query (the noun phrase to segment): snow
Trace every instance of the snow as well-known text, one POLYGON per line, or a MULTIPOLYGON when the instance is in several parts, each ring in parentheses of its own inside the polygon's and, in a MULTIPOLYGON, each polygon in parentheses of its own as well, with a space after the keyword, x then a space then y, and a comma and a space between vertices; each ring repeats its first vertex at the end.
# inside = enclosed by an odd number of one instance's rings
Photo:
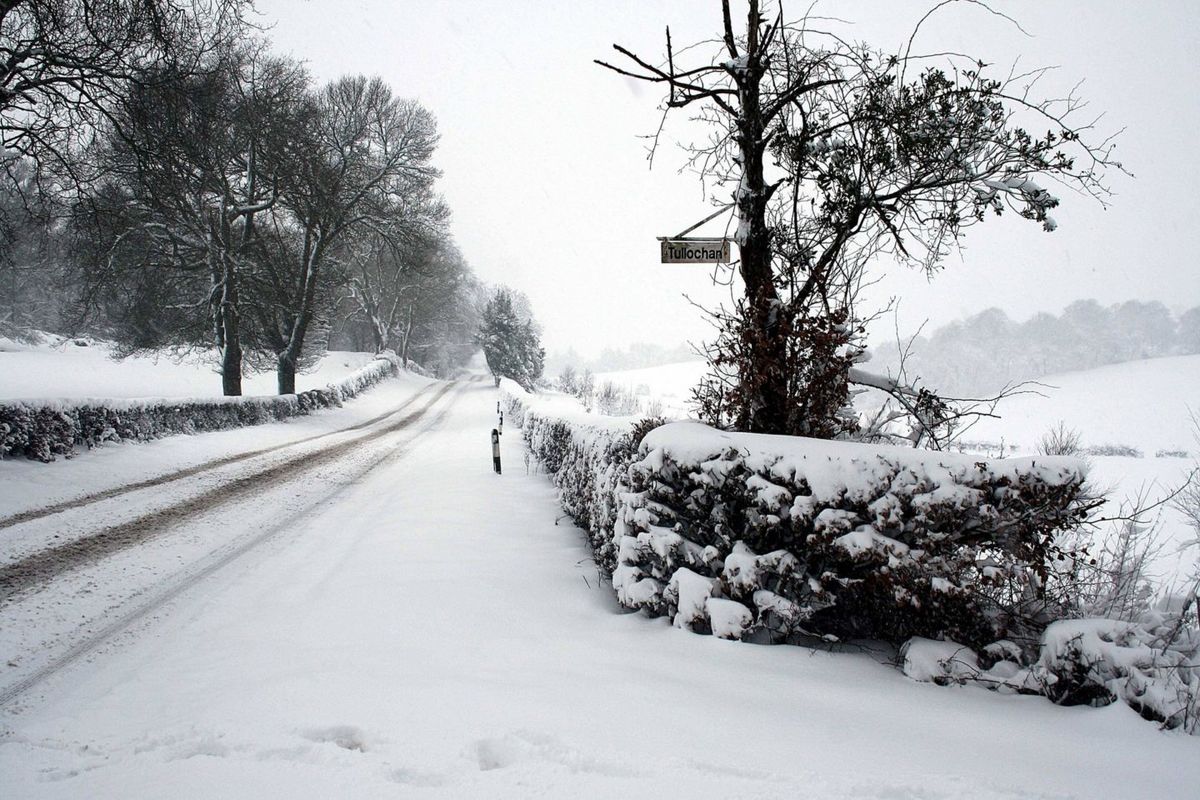
MULTIPOLYGON (((504 475, 491 473, 487 434, 494 425, 497 392, 482 381, 456 389, 438 406, 447 416, 420 436, 394 440, 394 457, 323 494, 292 484, 239 509, 250 516, 308 511, 284 532, 190 586, 136 624, 0 711, 0 796, 30 798, 225 797, 697 797, 1187 797, 1200 781, 1196 738, 1161 733, 1121 703, 1100 709, 1056 707, 1041 698, 1005 696, 975 688, 952 691, 913 682, 869 651, 835 653, 796 647, 756 647, 674 630, 662 620, 621 613, 591 564, 584 534, 560 518, 555 491, 544 475, 524 471, 521 437, 503 437, 504 475)), ((383 384, 347 406, 281 425, 108 448, 55 464, 1 463, 0 516, 56 496, 93 491, 139 475, 363 420, 369 403, 396 404, 420 387, 412 378, 383 384)), ((143 554, 156 565, 171 564, 194 547, 171 533, 143 554)), ((68 611, 80 602, 82 586, 45 589, 41 598, 68 611)), ((737 608, 704 600, 713 627, 736 624, 737 608)), ((215 522, 187 535, 218 534, 215 522)))
POLYGON ((690 403, 691 391, 706 373, 708 365, 702 360, 692 360, 653 367, 598 373, 595 377, 597 385, 609 381, 619 386, 633 390, 640 400, 656 399, 662 402, 665 416, 669 418, 686 418, 690 416, 691 408, 690 403))
POLYGON ((643 447, 650 451, 661 449, 679 463, 700 464, 730 449, 745 452, 753 464, 770 463, 771 472, 776 475, 803 477, 809 484, 815 496, 830 497, 846 491, 853 492, 873 477, 878 481, 896 465, 908 470, 910 479, 922 479, 940 493, 933 499, 948 500, 948 493, 971 492, 967 487, 955 485, 961 476, 974 473, 1011 476, 1032 473, 1053 486, 1074 480, 1086 467, 1078 459, 1058 456, 1038 456, 982 462, 978 456, 949 452, 937 452, 886 445, 878 445, 773 435, 724 432, 697 422, 677 422, 654 429, 643 440, 643 447))
POLYGON ((723 639, 740 640, 753 621, 753 614, 744 604, 725 598, 709 597, 705 603, 706 612, 709 618, 713 636, 723 639))
POLYGON ((943 683, 960 681, 978 676, 980 672, 978 658, 969 648, 952 641, 936 641, 920 637, 914 637, 907 642, 901 650, 902 668, 905 675, 917 681, 943 683))
MULTIPOLYGON (((0 400, 54 398, 83 398, 212 397, 221 395, 221 379, 215 362, 193 354, 174 359, 167 356, 132 356, 120 361, 114 360, 109 343, 85 338, 46 337, 40 344, 31 345, 0 337, 0 400)), ((296 375, 297 392, 321 387, 348 377, 375 358, 369 353, 330 351, 311 372, 296 375)), ((273 395, 278 391, 274 371, 243 376, 243 390, 245 395, 273 395)))
POLYGON ((1005 401, 998 409, 1000 419, 982 419, 964 438, 997 442, 1003 437, 1008 447, 1018 446, 1021 452, 1033 452, 1042 435, 1062 421, 1070 428, 1080 432, 1084 446, 1120 444, 1138 448, 1151 458, 1158 450, 1185 450, 1200 455, 1200 444, 1195 441, 1190 411, 1200 412, 1200 354, 1135 361, 1038 378, 1045 387, 1035 387, 1040 394, 1023 394, 1005 401))

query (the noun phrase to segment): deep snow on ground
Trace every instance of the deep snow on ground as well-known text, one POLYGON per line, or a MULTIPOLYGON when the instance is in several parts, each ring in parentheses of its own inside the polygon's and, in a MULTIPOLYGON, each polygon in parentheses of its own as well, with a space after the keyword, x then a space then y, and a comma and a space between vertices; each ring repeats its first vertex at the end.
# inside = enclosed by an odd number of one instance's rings
POLYGON ((1003 437, 1024 452, 1035 452, 1041 436, 1060 422, 1080 433, 1084 446, 1125 445, 1141 449, 1148 458, 1160 450, 1184 450, 1200 457, 1200 447, 1190 414, 1200 414, 1200 354, 1141 360, 1039 378, 1036 393, 1021 394, 1005 401, 998 409, 999 419, 983 419, 968 433, 967 438, 997 442, 1003 437))
POLYGON ((599 373, 595 377, 597 385, 607 381, 634 392, 643 402, 650 399, 658 399, 663 405, 664 415, 673 418, 686 418, 690 415, 692 390, 706 373, 708 364, 700 359, 662 365, 654 367, 599 373))
MULTIPOLYGON (((1187 797, 1200 785, 1200 739, 1159 732, 1121 703, 1101 709, 1057 707, 1041 699, 914 683, 869 654, 738 644, 678 631, 661 621, 620 613, 590 564, 583 534, 563 519, 547 476, 526 473, 519 434, 503 436, 504 475, 492 475, 486 437, 495 420, 496 391, 486 382, 463 389, 445 421, 396 458, 327 500, 295 529, 229 564, 86 661, 77 663, 0 713, 0 796, 29 798, 224 797, 857 797, 874 798, 1187 797)), ((78 492, 106 479, 84 462, 102 454, 117 473, 146 446, 174 450, 174 461, 187 461, 217 433, 99 451, 71 462, 4 464, 19 473, 68 476, 78 492)), ((5 511, 18 501, 6 480, 0 493, 5 511)), ((328 416, 358 413, 353 404, 328 416)))
MULTIPOLYGON (((0 337, 0 400, 40 398, 63 398, 208 397, 221 395, 221 378, 215 362, 196 354, 147 356, 140 355, 114 361, 109 343, 85 338, 73 339, 47 335, 40 344, 32 345, 0 337)), ((296 375, 297 391, 321 387, 347 377, 375 358, 367 353, 332 351, 325 355, 311 372, 296 375)), ((277 392, 275 372, 247 374, 243 379, 243 393, 249 395, 269 395, 277 392)))

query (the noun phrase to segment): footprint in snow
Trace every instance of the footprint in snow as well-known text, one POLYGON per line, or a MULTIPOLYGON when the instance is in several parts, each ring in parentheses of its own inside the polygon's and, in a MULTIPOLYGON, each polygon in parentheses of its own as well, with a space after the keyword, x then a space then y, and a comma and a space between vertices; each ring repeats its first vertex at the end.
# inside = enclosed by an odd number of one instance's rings
POLYGON ((343 749, 365 753, 369 750, 369 739, 363 730, 354 726, 343 725, 309 730, 303 733, 304 738, 315 743, 331 743, 343 749))
POLYGON ((519 731, 504 736, 481 739, 473 742, 467 754, 475 759, 481 772, 508 767, 519 761, 533 759, 558 765, 576 773, 587 773, 618 777, 638 777, 640 773, 627 765, 591 756, 563 743, 553 736, 526 731, 519 731))

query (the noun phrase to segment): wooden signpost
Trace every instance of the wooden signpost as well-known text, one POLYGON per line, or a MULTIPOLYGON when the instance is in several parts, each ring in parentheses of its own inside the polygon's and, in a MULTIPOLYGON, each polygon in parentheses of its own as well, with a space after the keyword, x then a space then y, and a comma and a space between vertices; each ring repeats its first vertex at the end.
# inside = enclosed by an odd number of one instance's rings
POLYGON ((728 239, 708 239, 694 238, 672 239, 664 238, 660 240, 661 250, 661 263, 667 264, 688 263, 727 263, 731 262, 730 251, 730 243, 728 239))
POLYGON ((673 237, 658 237, 661 250, 661 264, 731 263, 730 239, 723 237, 719 238, 705 237, 688 237, 687 234, 726 211, 732 204, 726 204, 712 214, 673 237))

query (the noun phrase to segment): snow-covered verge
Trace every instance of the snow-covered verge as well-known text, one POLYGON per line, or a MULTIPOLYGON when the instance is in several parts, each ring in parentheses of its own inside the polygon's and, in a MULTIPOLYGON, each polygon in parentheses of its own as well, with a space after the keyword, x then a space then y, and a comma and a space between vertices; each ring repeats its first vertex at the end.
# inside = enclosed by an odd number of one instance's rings
MULTIPOLYGON (((41 332, 36 343, 15 340, 0 336, 0 400, 95 397, 116 398, 168 397, 181 398, 212 396, 220 393, 221 383, 217 353, 170 349, 154 353, 138 353, 121 358, 114 343, 91 337, 65 337, 41 332)), ((372 352, 329 351, 310 368, 296 375, 297 391, 321 387, 344 380, 376 358, 372 352)), ((242 394, 268 396, 277 394, 277 377, 273 369, 263 372, 247 372, 242 379, 242 394)))
POLYGON ((1120 696, 1148 719, 1195 732, 1200 675, 1194 666, 1200 651, 1194 624, 1165 631, 1166 620, 1136 624, 1104 620, 1061 622, 1042 633, 1049 621, 1072 612, 1047 602, 1041 591, 1068 554, 1057 548, 1058 534, 1077 526, 1090 508, 1084 464, 1074 459, 1047 457, 982 461, 964 455, 786 437, 726 433, 695 423, 672 423, 655 428, 549 407, 514 386, 504 386, 509 418, 521 425, 529 451, 553 474, 563 507, 588 533, 597 563, 609 575, 621 605, 670 619, 675 626, 728 639, 797 643, 862 638, 905 644, 906 673, 918 680, 977 683, 1016 692, 1044 694, 1063 704, 1110 702, 1120 696), (1119 626, 1140 657, 1115 659, 1110 637, 1072 638, 1073 648, 1061 648, 1062 630, 1072 623, 1107 631, 1119 626))
POLYGON ((145 441, 179 433, 194 433, 262 424, 307 414, 318 409, 336 407, 382 380, 397 373, 398 363, 394 356, 381 356, 347 377, 323 388, 308 390, 295 395, 179 398, 162 397, 131 399, 109 398, 88 398, 0 401, 0 457, 21 456, 49 463, 58 455, 71 455, 78 446, 94 447, 109 441, 145 441))

